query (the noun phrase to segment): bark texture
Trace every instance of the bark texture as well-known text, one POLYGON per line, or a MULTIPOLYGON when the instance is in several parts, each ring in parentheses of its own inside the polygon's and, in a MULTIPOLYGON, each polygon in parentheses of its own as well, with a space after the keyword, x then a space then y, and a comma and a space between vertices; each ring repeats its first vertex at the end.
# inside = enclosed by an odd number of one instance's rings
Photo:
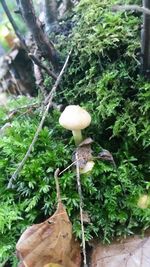
POLYGON ((45 22, 44 20, 45 25, 45 29, 46 33, 50 34, 52 32, 57 32, 59 28, 58 17, 57 3, 56 0, 44 0, 44 6, 45 22))
POLYGON ((69 11, 72 7, 73 8, 74 5, 73 4, 71 0, 63 0, 59 7, 59 17, 62 18, 64 16, 65 12, 69 11))
POLYGON ((63 1, 66 6, 66 10, 68 10, 73 7, 73 4, 71 0, 65 0, 63 1))
POLYGON ((46 24, 51 25, 49 24, 53 23, 57 21, 57 4, 56 0, 45 0, 44 2, 45 16, 46 20, 46 24))
MULTIPOLYGON (((141 42, 142 52, 142 69, 144 74, 149 78, 150 78, 150 15, 144 13, 143 16, 144 16, 143 21, 143 28, 141 34, 141 38, 142 38, 141 42)), ((150 1, 148 0, 143 0, 143 6, 146 8, 150 9, 150 1)))
POLYGON ((32 0, 19 0, 20 2, 21 12, 28 27, 31 32, 39 50, 41 51, 42 56, 46 58, 50 61, 54 68, 56 72, 58 72, 60 68, 60 62, 58 53, 55 48, 53 44, 48 38, 41 27, 40 21, 38 19, 35 14, 34 8, 33 5, 32 0))

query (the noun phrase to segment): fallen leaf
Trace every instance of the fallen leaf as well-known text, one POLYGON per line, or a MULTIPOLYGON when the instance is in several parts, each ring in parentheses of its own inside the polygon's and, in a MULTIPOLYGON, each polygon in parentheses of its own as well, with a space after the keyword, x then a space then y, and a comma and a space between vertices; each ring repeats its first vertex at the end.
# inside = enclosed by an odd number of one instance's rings
POLYGON ((76 152, 78 155, 79 161, 78 159, 79 168, 83 169, 86 165, 88 161, 92 160, 92 152, 91 145, 93 142, 93 141, 90 137, 86 139, 81 143, 80 143, 76 150, 75 150, 73 154, 72 161, 75 162, 76 160, 76 152))
POLYGON ((62 267, 62 265, 53 263, 49 263, 49 264, 44 265, 44 267, 62 267))
POLYGON ((21 261, 19 267, 64 267, 79 267, 81 264, 81 257, 80 244, 76 241, 72 234, 72 226, 67 214, 66 210, 61 202, 59 202, 57 209, 53 216, 48 219, 40 224, 36 224, 28 228, 22 235, 16 245, 17 255, 21 261))
POLYGON ((147 236, 143 239, 137 236, 136 236, 125 239, 121 239, 120 241, 113 242, 112 244, 108 245, 104 245, 100 244, 96 245, 94 249, 93 250, 91 262, 91 267, 144 267, 149 267, 150 265, 150 237, 148 236, 147 236))

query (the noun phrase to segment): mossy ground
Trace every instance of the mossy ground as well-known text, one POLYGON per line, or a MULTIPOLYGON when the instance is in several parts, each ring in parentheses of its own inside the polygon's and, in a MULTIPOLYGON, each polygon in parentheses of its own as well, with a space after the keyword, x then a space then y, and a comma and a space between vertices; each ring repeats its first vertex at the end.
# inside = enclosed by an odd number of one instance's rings
MULTIPOLYGON (((150 139, 149 112, 150 104, 150 84, 142 77, 139 54, 140 50, 140 28, 141 20, 139 14, 121 12, 113 13, 110 7, 118 1, 81 0, 72 19, 75 26, 68 37, 59 36, 57 46, 65 58, 66 52, 73 46, 73 50, 68 67, 55 99, 58 104, 78 104, 86 108, 92 115, 92 125, 83 133, 86 137, 91 136, 95 142, 93 146, 93 154, 97 155, 103 148, 107 149, 113 154, 117 169, 107 162, 96 161, 93 171, 88 175, 81 176, 83 195, 84 209, 89 215, 91 223, 85 225, 86 233, 86 240, 96 237, 105 242, 109 242, 116 236, 126 236, 138 231, 147 229, 150 225, 150 208, 142 209, 137 206, 140 195, 149 193, 150 182, 149 175, 149 155, 148 155, 150 139)), ((65 169, 71 162, 71 158, 75 147, 69 131, 63 129, 58 123, 60 112, 56 111, 50 111, 36 144, 30 156, 17 179, 14 189, 10 190, 6 189, 9 180, 29 146, 42 116, 41 109, 37 108, 29 113, 16 115, 13 119, 12 126, 0 140, 0 200, 1 204, 0 211, 0 262, 10 259, 13 267, 17 264, 14 256, 15 244, 22 231, 28 226, 42 221, 54 212, 56 204, 55 182, 53 176, 56 168, 65 169)), ((79 197, 77 191, 75 172, 71 169, 63 174, 60 180, 62 198, 72 222, 74 231, 77 237, 81 238, 81 231, 79 219, 79 197)), ((23 97, 16 101, 10 100, 9 109, 38 100, 34 99, 29 100, 23 97)), ((0 109, 0 122, 2 126, 7 120, 6 115, 8 111, 0 109)), ((47 77, 44 84, 51 84, 51 80, 47 77)))

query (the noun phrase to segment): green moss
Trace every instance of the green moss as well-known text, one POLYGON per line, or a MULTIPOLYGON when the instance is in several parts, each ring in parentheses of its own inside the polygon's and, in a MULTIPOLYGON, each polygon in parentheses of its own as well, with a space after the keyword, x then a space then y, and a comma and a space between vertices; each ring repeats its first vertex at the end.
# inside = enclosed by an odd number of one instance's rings
MULTIPOLYGON (((115 236, 126 235, 148 228, 150 220, 150 209, 140 209, 137 205, 140 194, 149 194, 150 183, 149 178, 149 160, 148 156, 150 135, 149 119, 150 85, 140 74, 140 59, 138 55, 140 48, 140 37, 139 26, 141 22, 140 18, 137 14, 129 13, 112 13, 110 6, 118 1, 81 0, 73 18, 74 28, 69 37, 59 37, 63 42, 58 45, 64 51, 74 47, 65 76, 55 98, 56 102, 64 105, 68 104, 79 104, 87 108, 92 116, 92 125, 84 132, 85 136, 91 136, 96 142, 93 146, 93 154, 96 155, 104 148, 112 152, 118 169, 106 162, 97 161, 91 174, 81 176, 82 183, 84 210, 88 213, 91 222, 85 225, 86 233, 86 240, 90 240, 94 236, 105 242, 110 242, 115 236)), ((71 133, 58 125, 59 111, 54 111, 49 114, 32 153, 16 181, 14 189, 10 190, 6 189, 9 179, 22 159, 33 137, 41 117, 41 108, 30 113, 19 114, 14 117, 12 124, 0 141, 0 196, 1 206, 0 215, 3 219, 0 223, 0 262, 10 258, 16 267, 14 254, 15 244, 21 233, 28 225, 42 221, 54 212, 56 204, 55 182, 53 176, 54 172, 58 167, 62 170, 70 164, 75 144, 71 140, 71 133)), ((72 222, 74 231, 77 237, 81 238, 81 230, 79 222, 79 197, 77 193, 76 178, 72 169, 64 173, 60 180, 63 201, 66 207, 72 222)), ((0 110, 1 117, 0 122, 2 126, 7 120, 6 111, 0 110)), ((24 101, 31 102, 20 98, 18 104, 12 100, 10 107, 24 105, 24 101)), ((47 78, 45 84, 52 84, 47 78)))

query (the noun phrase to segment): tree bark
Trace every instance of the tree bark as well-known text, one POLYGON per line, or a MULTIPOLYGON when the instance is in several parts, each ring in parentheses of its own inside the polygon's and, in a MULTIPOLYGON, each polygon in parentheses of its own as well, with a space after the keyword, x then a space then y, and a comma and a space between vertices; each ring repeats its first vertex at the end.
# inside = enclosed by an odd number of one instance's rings
POLYGON ((0 0, 0 2, 10 22, 11 23, 14 30, 21 43, 23 48, 26 49, 27 47, 25 43, 25 41, 23 37, 21 35, 19 31, 18 27, 13 18, 9 10, 5 0, 0 0))
POLYGON ((73 8, 74 5, 73 4, 71 0, 63 0, 59 7, 59 15, 61 19, 64 15, 65 13, 66 12, 73 8))
POLYGON ((73 4, 71 0, 65 0, 63 1, 66 6, 66 10, 68 10, 72 8, 73 6, 73 4))
POLYGON ((59 26, 58 21, 58 17, 57 4, 56 0, 44 0, 44 6, 45 22, 45 30, 47 34, 48 32, 48 34, 54 31, 55 33, 55 31, 58 27, 59 26))
POLYGON ((19 0, 21 9, 21 12, 28 27, 31 32, 39 50, 40 50, 43 57, 48 59, 51 63, 54 68, 55 71, 58 72, 61 66, 60 65, 60 61, 58 53, 55 48, 53 44, 48 38, 41 27, 40 22, 36 16, 35 13, 33 5, 32 0, 19 0))
MULTIPOLYGON (((141 34, 141 40, 142 58, 142 70, 145 75, 149 78, 150 78, 150 15, 144 13, 143 16, 144 16, 143 21, 143 28, 141 34)), ((143 0, 143 4, 144 8, 146 8, 150 9, 150 1, 148 0, 143 0)))
POLYGON ((44 5, 45 15, 46 23, 48 26, 53 23, 57 21, 57 5, 56 0, 46 0, 44 1, 44 5))

